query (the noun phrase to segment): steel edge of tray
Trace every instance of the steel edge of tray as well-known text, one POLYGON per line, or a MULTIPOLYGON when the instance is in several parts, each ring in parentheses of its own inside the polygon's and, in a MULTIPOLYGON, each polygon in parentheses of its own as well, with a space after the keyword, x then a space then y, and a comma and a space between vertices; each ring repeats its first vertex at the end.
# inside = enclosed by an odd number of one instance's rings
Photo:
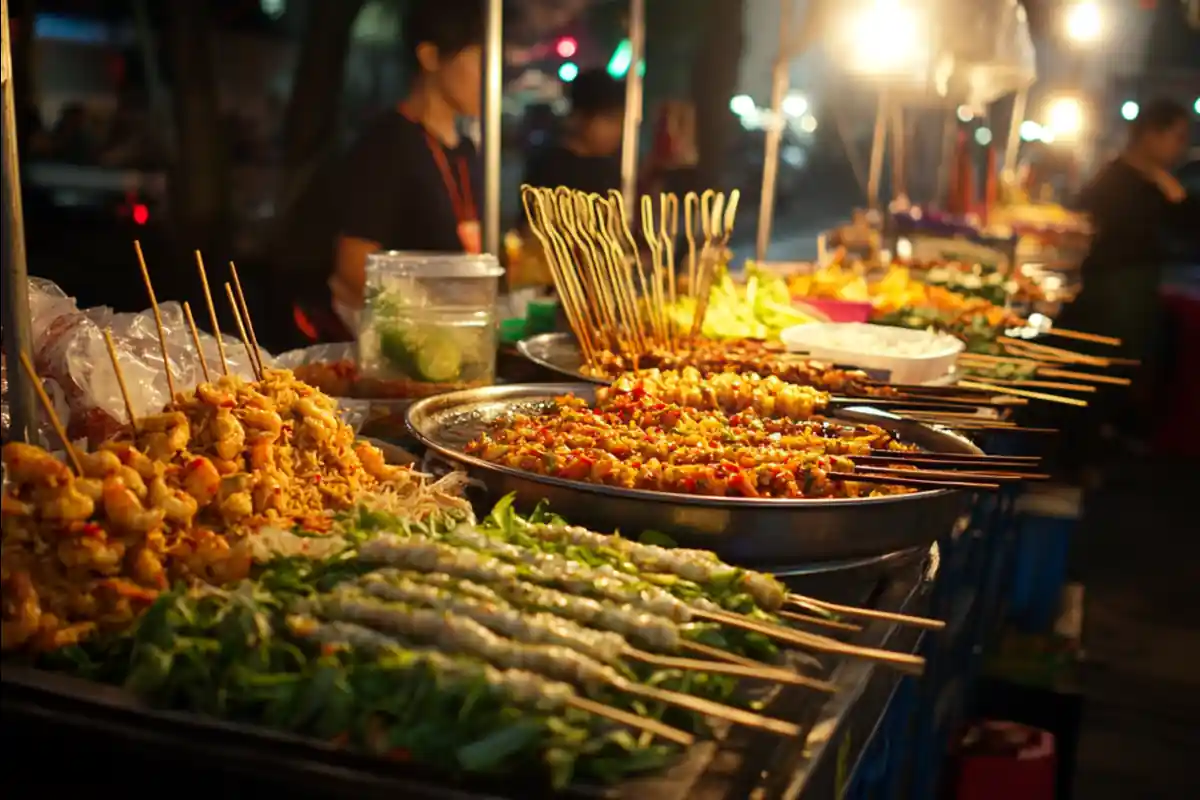
MULTIPOLYGON (((518 507, 530 508, 543 500, 576 523, 600 530, 655 531, 675 537, 680 545, 709 549, 737 564, 762 567, 876 555, 930 543, 950 528, 966 506, 967 494, 959 490, 940 489, 880 497, 813 499, 708 497, 590 484, 537 474, 484 461, 431 436, 430 427, 440 415, 489 403, 549 400, 570 393, 591 400, 594 396, 594 384, 518 384, 467 390, 424 399, 411 406, 405 418, 415 438, 429 450, 463 468, 498 496, 515 494, 518 507)), ((980 452, 969 441, 947 431, 921 426, 935 444, 917 443, 932 448, 940 444, 943 451, 980 452)))

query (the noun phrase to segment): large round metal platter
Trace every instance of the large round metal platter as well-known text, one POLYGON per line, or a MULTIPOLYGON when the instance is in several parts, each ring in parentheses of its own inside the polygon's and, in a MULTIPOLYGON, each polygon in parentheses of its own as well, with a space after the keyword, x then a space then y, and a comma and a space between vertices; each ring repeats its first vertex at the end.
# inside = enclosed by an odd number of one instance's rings
MULTIPOLYGON (((569 393, 593 401, 595 385, 574 383, 495 386, 440 395, 416 402, 408 411, 408 424, 416 439, 431 452, 462 467, 497 497, 514 492, 518 508, 528 510, 543 500, 574 523, 605 531, 620 529, 633 537, 650 530, 666 534, 681 546, 709 549, 733 563, 761 568, 880 555, 927 544, 948 533, 966 507, 967 493, 944 489, 889 496, 861 498, 807 499, 708 497, 599 485, 540 475, 491 463, 463 452, 468 442, 513 414, 537 414, 555 406, 555 398, 569 393)), ((979 454, 978 448, 952 432, 898 420, 887 413, 865 408, 839 411, 838 417, 855 422, 869 422, 895 428, 902 438, 930 452, 979 454)))
POLYGON ((611 379, 584 374, 582 353, 575 338, 572 333, 556 332, 536 335, 522 340, 517 344, 518 351, 528 360, 545 369, 573 380, 602 385, 611 384, 611 379))

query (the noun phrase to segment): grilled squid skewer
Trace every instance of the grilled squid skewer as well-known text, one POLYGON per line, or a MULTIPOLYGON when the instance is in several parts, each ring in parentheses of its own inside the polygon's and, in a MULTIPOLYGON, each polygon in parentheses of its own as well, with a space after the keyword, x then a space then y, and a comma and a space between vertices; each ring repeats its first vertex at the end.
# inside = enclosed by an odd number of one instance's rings
POLYGON ((617 634, 589 629, 546 612, 524 612, 501 600, 467 596, 399 573, 374 573, 359 581, 358 588, 369 596, 384 600, 421 606, 471 619, 499 634, 531 644, 567 647, 597 661, 609 664, 619 663, 629 647, 624 638, 617 634))
MULTIPOLYGON (((420 535, 406 536, 385 533, 363 544, 358 556, 365 561, 429 572, 438 572, 482 580, 494 579, 503 582, 526 580, 574 594, 629 605, 649 614, 665 617, 677 623, 691 622, 692 614, 689 604, 660 589, 610 567, 590 567, 568 559, 521 548, 480 535, 481 549, 473 549, 463 540, 459 546, 420 535)), ((716 604, 698 598, 694 603, 718 612, 716 604)))
POLYGON ((771 731, 786 736, 799 735, 799 726, 696 697, 645 685, 626 679, 616 669, 570 649, 553 645, 532 645, 500 636, 472 619, 447 612, 416 608, 402 603, 388 603, 351 591, 341 591, 307 601, 315 615, 336 622, 347 622, 367 626, 383 632, 430 642, 440 649, 478 657, 500 668, 525 670, 581 686, 594 688, 611 687, 628 694, 665 703, 739 724, 771 731))
MULTIPOLYGON (((451 573, 417 573, 423 582, 455 591, 464 595, 486 601, 505 602, 529 610, 551 613, 583 625, 618 634, 628 639, 634 639, 659 651, 673 652, 681 648, 683 640, 679 626, 668 618, 644 612, 631 605, 600 602, 594 599, 556 590, 518 579, 500 580, 498 575, 485 567, 479 571, 471 572, 469 576, 484 581, 487 585, 467 579, 468 575, 455 575, 451 573)), ((393 568, 386 568, 371 574, 391 578, 405 573, 393 568)))
POLYGON ((683 548, 667 548, 633 541, 617 535, 605 535, 577 526, 544 524, 527 524, 521 529, 539 540, 579 546, 596 551, 611 550, 629 559, 633 565, 644 572, 671 574, 702 585, 732 579, 753 597, 759 607, 771 613, 783 607, 787 594, 786 587, 770 575, 738 568, 720 561, 715 554, 708 551, 683 548))
POLYGON ((289 628, 297 635, 317 641, 326 646, 358 648, 381 653, 393 653, 405 657, 409 668, 429 667, 448 688, 458 686, 471 691, 481 682, 514 704, 549 712, 556 712, 566 707, 574 707, 610 721, 648 732, 686 747, 694 743, 693 736, 656 720, 631 714, 579 696, 572 685, 524 670, 499 669, 479 660, 452 657, 438 651, 405 647, 395 638, 361 625, 342 622, 323 622, 308 616, 294 615, 288 618, 289 628))

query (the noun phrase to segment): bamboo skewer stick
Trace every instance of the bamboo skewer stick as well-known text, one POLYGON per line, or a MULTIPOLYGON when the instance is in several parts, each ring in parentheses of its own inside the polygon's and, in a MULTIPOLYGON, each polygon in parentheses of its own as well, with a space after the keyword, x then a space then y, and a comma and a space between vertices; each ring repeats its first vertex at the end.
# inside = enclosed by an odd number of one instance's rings
POLYGON ((982 467, 1002 469, 1032 469, 1038 466, 1037 462, 1021 461, 976 461, 964 460, 908 459, 892 458, 885 456, 853 456, 856 465, 871 464, 885 465, 910 464, 920 466, 928 466, 940 469, 954 469, 963 468, 978 469, 982 467))
POLYGON ((190 331, 205 382, 211 382, 211 376, 208 367, 206 358, 203 352, 201 339, 189 303, 185 301, 182 305, 186 321, 190 331))
POLYGON ((254 370, 254 357, 253 352, 231 285, 227 282, 225 286, 226 293, 231 307, 239 334, 241 338, 251 365, 252 371, 254 370))
POLYGON ((856 464, 856 469, 866 470, 873 474, 888 476, 916 476, 922 478, 973 479, 992 481, 1002 483, 1050 479, 1048 474, 1008 472, 952 470, 940 470, 920 468, 913 470, 907 470, 890 467, 856 464))
POLYGON ((625 693, 675 706, 744 726, 767 731, 789 737, 798 736, 802 729, 797 725, 718 703, 699 697, 662 689, 622 679, 613 684, 614 688, 625 693))
POLYGON ((919 674, 923 671, 925 660, 918 656, 847 644, 834 639, 793 629, 755 621, 739 615, 726 612, 693 610, 693 616, 760 633, 776 640, 823 652, 885 663, 910 674, 919 674))
POLYGON ((581 197, 582 202, 587 208, 588 232, 596 242, 603 274, 609 285, 620 316, 626 341, 630 343, 632 354, 636 355, 646 352, 647 346, 640 324, 636 300, 627 281, 621 279, 626 275, 619 248, 608 234, 609 218, 612 212, 606 201, 596 193, 581 197))
POLYGON ((1002 344, 1032 352, 1043 358, 1055 359, 1104 367, 1109 365, 1108 359, 1086 355, 1073 351, 1009 337, 997 337, 997 341, 1002 344))
POLYGON ((164 369, 169 393, 168 408, 173 407, 175 403, 176 390, 170 364, 167 342, 162 322, 161 314, 141 246, 139 241, 135 240, 134 245, 137 258, 149 299, 157 330, 164 365, 164 369))
POLYGON ((931 630, 942 630, 947 626, 944 621, 872 609, 837 604, 798 594, 792 593, 786 597, 787 602, 798 606, 816 609, 843 616, 894 622, 905 625, 931 630))
POLYGON ((68 437, 66 430, 53 405, 35 368, 27 353, 21 351, 20 356, 21 365, 47 415, 50 425, 59 439, 71 464, 77 475, 82 476, 83 471, 79 457, 76 450, 68 437))
POLYGON ((674 312, 678 301, 677 292, 677 272, 675 256, 675 245, 678 233, 679 219, 679 198, 671 192, 660 196, 662 228, 661 233, 664 250, 664 260, 667 268, 669 305, 672 315, 670 319, 670 332, 673 348, 677 343, 678 327, 674 316, 674 312))
POLYGON ((198 270, 213 329, 213 334, 215 338, 223 375, 230 375, 225 352, 224 344, 219 325, 214 302, 207 278, 206 271, 201 253, 198 249, 195 254, 198 270))
POLYGON ((879 484, 921 489, 967 489, 983 491, 994 491, 999 489, 999 484, 989 483, 926 479, 855 473, 827 472, 827 476, 832 479, 853 482, 879 484))
POLYGON ((684 220, 685 234, 688 244, 688 294, 694 301, 697 296, 697 257, 695 231, 695 215, 699 208, 700 203, 699 196, 694 192, 687 192, 684 197, 684 220))
POLYGON ((253 348, 252 361, 255 366, 259 379, 264 378, 264 366, 260 349, 257 340, 252 320, 235 264, 231 260, 229 264, 233 284, 245 323, 250 342, 253 348))
POLYGON ((849 632, 861 632, 862 626, 822 617, 802 614, 786 611, 777 611, 775 615, 793 622, 849 632))
POLYGON ((723 230, 722 226, 725 197, 723 193, 718 193, 708 190, 701 197, 701 220, 705 241, 701 256, 700 272, 698 279, 700 284, 691 335, 695 337, 701 336, 711 295, 712 283, 717 263, 721 256, 720 243, 723 230))
POLYGON ((627 277, 623 254, 611 233, 611 222, 612 210, 605 199, 593 193, 581 197, 581 201, 588 209, 588 231, 597 244, 602 276, 608 285, 620 317, 625 339, 629 344, 632 355, 637 355, 646 351, 647 344, 641 324, 636 296, 624 278, 627 277))
POLYGON ((1045 389, 1091 393, 1096 392, 1096 387, 1092 385, 1053 381, 1027 380, 1012 380, 989 378, 988 382, 996 385, 1022 388, 1045 389))
POLYGON ((1049 368, 1050 369, 1039 369, 1037 374, 1048 377, 1066 378, 1104 384, 1127 386, 1131 385, 1132 379, 1126 378, 1094 374, 1074 371, 1049 368))
POLYGON ((999 356, 987 354, 971 353, 967 352, 959 355, 957 361, 974 361, 988 363, 1008 363, 1027 364, 1031 365, 1045 363, 1040 360, 1014 356, 999 356))
POLYGON ((1010 393, 1022 397, 1081 407, 1085 407, 1089 404, 1084 400, 1007 387, 982 382, 968 381, 960 381, 961 384, 969 388, 976 388, 992 390, 1002 393, 1010 393))
POLYGON ((645 195, 641 199, 641 220, 644 237, 650 250, 651 266, 651 295, 649 299, 651 312, 659 331, 660 341, 667 347, 672 347, 671 338, 669 334, 662 262, 663 250, 655 223, 652 197, 645 195))
POLYGON ((546 206, 538 190, 525 184, 521 192, 523 204, 530 229, 542 245, 544 255, 558 291, 559 297, 569 322, 575 334, 586 363, 592 366, 599 365, 589 334, 589 329, 580 315, 575 296, 565 278, 558 254, 546 231, 548 220, 546 206))
POLYGON ((696 738, 687 732, 677 729, 650 717, 645 717, 606 705, 579 695, 574 695, 567 698, 567 704, 605 719, 650 733, 663 739, 688 748, 694 744, 696 738))
POLYGON ((647 329, 653 331, 655 344, 664 344, 660 322, 654 312, 653 290, 647 281, 639 247, 630 227, 628 211, 625 207, 623 195, 620 191, 614 189, 609 191, 609 199, 614 209, 613 224, 622 244, 628 246, 630 251, 631 266, 637 277, 641 300, 640 306, 646 308, 647 329))
POLYGON ((646 664, 671 669, 706 672, 761 680, 790 685, 802 685, 833 692, 833 687, 828 683, 809 678, 789 670, 770 667, 764 664, 753 666, 747 666, 719 661, 710 661, 655 654, 631 648, 624 654, 628 657, 646 664))
POLYGON ((597 255, 583 236, 577 223, 574 194, 565 189, 556 190, 555 203, 560 227, 565 231, 581 261, 581 284, 593 315, 601 326, 596 334, 609 349, 620 352, 621 344, 614 304, 595 262, 597 255))
POLYGON ((923 451, 910 451, 883 449, 876 448, 871 451, 871 458, 936 460, 942 460, 985 463, 999 461, 1028 462, 1035 465, 1043 460, 1041 456, 998 455, 963 453, 942 453, 923 451))
POLYGON ((1119 338, 1083 332, 1052 326, 1047 333, 1052 336, 1077 340, 1118 347, 1122 345, 1122 340, 1119 338))
POLYGON ((761 662, 723 650, 685 639, 679 642, 680 650, 705 656, 709 661, 723 661, 752 668, 761 668, 766 666, 761 662))
POLYGON ((132 402, 119 361, 118 355, 110 328, 106 328, 103 333, 106 345, 129 420, 131 429, 135 436, 139 433, 137 421, 132 402))

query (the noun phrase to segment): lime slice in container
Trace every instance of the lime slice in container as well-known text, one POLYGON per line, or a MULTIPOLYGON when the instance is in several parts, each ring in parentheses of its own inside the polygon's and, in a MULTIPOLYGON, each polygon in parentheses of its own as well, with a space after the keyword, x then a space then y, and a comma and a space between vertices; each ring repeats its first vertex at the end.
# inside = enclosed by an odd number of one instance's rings
POLYGON ((462 353, 457 343, 450 337, 444 334, 431 334, 421 342, 418 350, 415 354, 416 370, 420 378, 429 382, 441 383, 455 381, 461 373, 463 361, 462 353))

